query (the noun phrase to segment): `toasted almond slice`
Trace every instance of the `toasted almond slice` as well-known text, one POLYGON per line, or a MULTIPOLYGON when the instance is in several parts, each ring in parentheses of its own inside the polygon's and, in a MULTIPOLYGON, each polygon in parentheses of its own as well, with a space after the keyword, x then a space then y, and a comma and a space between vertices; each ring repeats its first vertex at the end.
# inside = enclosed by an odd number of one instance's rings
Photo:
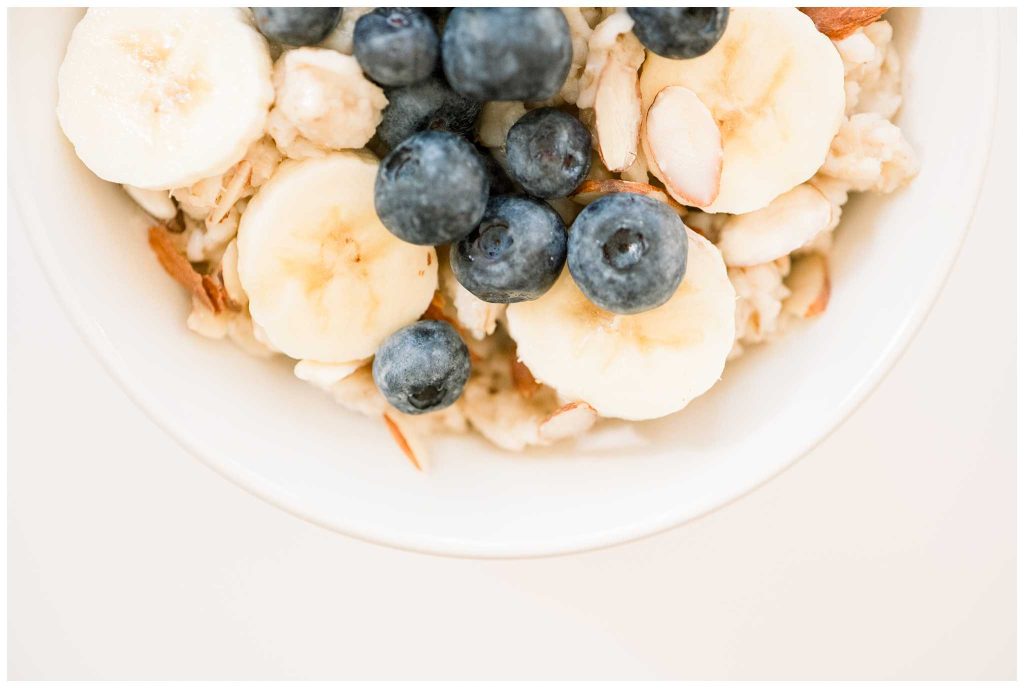
POLYGON ((539 429, 539 438, 545 442, 552 442, 579 435, 592 427, 598 417, 596 412, 588 403, 577 401, 565 405, 557 409, 541 422, 539 429))
POLYGON ((730 217, 723 225, 717 244, 728 266, 744 267, 766 263, 782 257, 802 247, 829 226, 832 211, 831 205, 824 195, 814 187, 804 183, 777 197, 766 207, 753 212, 730 217))
POLYGON ((235 170, 225 188, 218 197, 218 201, 208 217, 208 221, 214 224, 221 222, 235 204, 243 195, 250 182, 253 170, 252 163, 247 160, 243 160, 236 165, 235 170))
POLYGON ((600 11, 603 16, 588 37, 584 68, 579 77, 579 91, 575 105, 581 110, 581 116, 594 108, 597 88, 602 72, 610 60, 616 60, 624 64, 629 64, 636 72, 645 61, 646 52, 643 46, 632 31, 634 23, 625 8, 604 8, 608 11, 600 11))
POLYGON ((510 373, 513 385, 519 394, 525 399, 531 399, 540 388, 540 384, 533 376, 530 370, 519 359, 514 353, 510 358, 510 373))
POLYGON ((214 312, 219 313, 229 307, 230 300, 226 293, 223 285, 219 280, 214 278, 209 275, 202 275, 201 279, 203 288, 212 303, 214 312))
POLYGON ((821 253, 808 253, 794 258, 791 269, 785 280, 786 287, 790 290, 790 295, 783 301, 783 310, 801 318, 809 318, 824 312, 829 302, 831 288, 827 260, 821 253))
POLYGON ((598 152, 607 169, 618 173, 632 165, 636 157, 641 121, 641 100, 637 70, 618 60, 610 59, 602 71, 598 81, 594 103, 595 125, 598 142, 598 152))
POLYGON ((850 35, 859 28, 866 26, 878 20, 889 8, 879 7, 800 7, 800 11, 810 17, 819 31, 833 40, 840 40, 850 35))
POLYGON ((185 256, 177 251, 168 233, 163 227, 153 226, 149 228, 148 238, 149 244, 161 265, 170 276, 189 290, 206 308, 215 313, 219 313, 223 307, 223 301, 215 301, 210 295, 214 285, 208 285, 203 275, 197 272, 185 256))
POLYGON ((395 420, 387 413, 383 413, 382 417, 386 426, 401 450, 417 470, 423 471, 426 457, 425 449, 414 435, 403 431, 396 420, 395 420))
POLYGON ((710 205, 718 196, 723 164, 722 138, 718 125, 711 113, 694 92, 682 86, 670 86, 659 92, 647 113, 642 133, 644 148, 653 171, 664 182, 669 193, 686 205, 702 207, 710 205))
POLYGON ((615 179, 606 179, 604 180, 585 180, 573 193, 571 198, 574 202, 585 206, 608 194, 628 192, 644 195, 667 204, 681 216, 686 214, 685 207, 667 194, 664 190, 649 184, 615 179))

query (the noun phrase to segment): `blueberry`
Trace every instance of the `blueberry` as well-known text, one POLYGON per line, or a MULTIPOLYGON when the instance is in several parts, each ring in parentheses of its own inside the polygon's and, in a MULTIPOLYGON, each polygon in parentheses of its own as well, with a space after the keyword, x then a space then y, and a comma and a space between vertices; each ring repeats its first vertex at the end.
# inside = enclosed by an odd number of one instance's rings
POLYGON ((442 39, 442 65, 449 82, 456 91, 479 100, 513 100, 536 101, 548 100, 558 93, 568 74, 572 53, 568 22, 558 8, 482 8, 462 7, 452 10, 447 20, 442 39))
POLYGON ((450 254, 451 267, 458 282, 481 300, 493 303, 512 303, 536 299, 545 293, 556 281, 565 263, 567 238, 565 226, 558 214, 544 202, 525 196, 507 195, 490 198, 481 224, 468 235, 453 245, 450 254))
POLYGON ((399 238, 412 244, 435 245, 448 243, 469 233, 479 222, 485 210, 489 188, 487 173, 479 155, 471 144, 462 137, 446 132, 429 131, 416 134, 399 144, 380 164, 375 185, 374 199, 376 211, 382 223, 399 238))
POLYGON ((729 8, 697 7, 673 7, 643 8, 633 7, 626 9, 634 21, 633 32, 644 46, 660 56, 675 59, 695 58, 709 52, 719 40, 725 31, 729 13, 729 8))
POLYGON ((558 198, 568 196, 584 179, 589 171, 591 162, 591 135, 587 128, 574 116, 553 108, 542 108, 531 111, 519 119, 509 130, 506 140, 506 151, 510 173, 528 193, 541 198, 558 198))
POLYGON ((336 26, 342 14, 342 8, 321 7, 317 8, 281 7, 276 8, 264 7, 253 7, 252 10, 257 27, 268 39, 293 46, 305 46, 314 45, 324 40, 336 26))
POLYGON ((431 20, 422 10, 410 8, 378 8, 356 20, 353 36, 353 52, 364 72, 377 83, 388 86, 404 86, 423 80, 432 74, 436 65, 439 47, 439 39, 431 20))
POLYGON ((668 301, 676 291, 685 273, 688 241, 683 223, 675 212, 662 202, 635 193, 617 193, 604 196, 583 209, 572 224, 568 244, 568 267, 575 282, 588 299, 605 310, 625 314, 632 314, 652 309, 668 301))
POLYGON ((372 364, 372 373, 375 384, 390 404, 403 413, 418 414, 439 410, 451 405, 461 396, 470 372, 470 361, 467 347, 459 335, 451 325, 443 321, 425 320, 417 322, 394 333, 383 342, 377 351, 372 364))
POLYGON ((425 130, 449 131, 467 136, 474 134, 482 103, 456 93, 441 79, 434 77, 409 86, 384 89, 389 103, 383 112, 382 120, 376 132, 379 140, 390 150, 414 133, 425 130))

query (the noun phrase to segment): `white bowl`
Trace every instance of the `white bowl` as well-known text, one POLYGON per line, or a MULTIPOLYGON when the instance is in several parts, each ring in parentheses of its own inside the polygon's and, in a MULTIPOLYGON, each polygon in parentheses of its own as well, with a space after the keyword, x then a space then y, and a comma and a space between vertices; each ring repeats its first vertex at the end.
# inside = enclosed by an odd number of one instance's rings
POLYGON ((738 497, 784 469, 824 437, 864 398, 903 350, 935 298, 968 226, 988 151, 995 96, 997 26, 992 11, 928 9, 891 12, 904 65, 904 106, 899 122, 921 157, 922 172, 908 188, 892 196, 859 196, 848 205, 834 252, 832 300, 826 315, 728 366, 721 384, 675 417, 634 426, 634 438, 616 451, 565 445, 521 456, 504 453, 471 436, 436 442, 434 470, 417 474, 399 454, 381 423, 345 412, 322 393, 293 378, 287 363, 254 360, 226 343, 206 341, 185 329, 186 296, 159 268, 145 241, 145 218, 118 188, 94 177, 78 161, 55 120, 56 71, 79 10, 14 10, 10 17, 9 113, 12 119, 10 181, 19 210, 49 279, 80 329, 130 395, 166 430, 214 469, 263 498, 313 522, 367 540, 422 552, 481 557, 535 556, 576 551, 622 542, 675 526, 738 497))

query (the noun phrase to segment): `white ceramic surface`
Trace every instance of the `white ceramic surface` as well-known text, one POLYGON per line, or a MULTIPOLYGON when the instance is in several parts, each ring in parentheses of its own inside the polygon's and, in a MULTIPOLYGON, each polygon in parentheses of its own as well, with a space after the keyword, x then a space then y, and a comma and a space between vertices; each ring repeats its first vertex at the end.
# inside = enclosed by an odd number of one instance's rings
POLYGON ((115 376, 150 415, 207 464, 253 492, 309 520, 361 538, 418 551, 467 556, 527 556, 569 552, 621 542, 676 525, 734 499, 785 468, 838 424, 881 378, 925 316, 960 245, 977 193, 988 149, 995 94, 996 23, 992 12, 930 9, 892 12, 904 64, 905 105, 899 121, 922 159, 922 172, 910 187, 895 195, 858 197, 847 208, 833 258, 833 299, 825 316, 729 366, 721 384, 676 417, 637 425, 619 450, 561 446, 523 457, 505 454, 474 438, 454 438, 434 443, 435 467, 427 475, 411 471, 382 426, 342 411, 323 394, 293 379, 288 365, 253 360, 226 344, 199 339, 183 326, 188 304, 180 289, 158 270, 144 239, 145 218, 118 189, 93 177, 78 162, 54 120, 55 76, 76 10, 19 10, 11 12, 9 34, 10 183, 17 204, 45 270, 71 316, 115 376))

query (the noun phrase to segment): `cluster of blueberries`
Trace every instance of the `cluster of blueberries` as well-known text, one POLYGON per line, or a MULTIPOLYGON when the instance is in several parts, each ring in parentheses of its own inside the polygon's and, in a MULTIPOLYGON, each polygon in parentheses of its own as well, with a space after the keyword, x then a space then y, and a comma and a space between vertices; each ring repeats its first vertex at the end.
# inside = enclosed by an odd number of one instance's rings
MULTIPOLYGON (((600 198, 582 210, 569 230, 545 199, 567 198, 591 170, 591 133, 575 116, 553 107, 538 108, 521 117, 508 132, 505 148, 508 174, 488 153, 471 142, 483 101, 543 102, 556 96, 571 69, 572 46, 568 23, 558 8, 378 8, 360 17, 354 27, 353 52, 365 74, 384 88, 389 101, 371 146, 384 155, 375 184, 375 207, 382 224, 401 240, 418 245, 450 245, 450 266, 460 284, 483 301, 505 304, 537 299, 552 287, 567 263, 572 279, 587 298, 605 310, 625 314, 641 313, 665 303, 675 292, 685 273, 688 240, 681 220, 669 206, 642 195, 621 192, 600 198)), ((467 346, 451 326, 441 321, 420 321, 393 334, 379 349, 372 364, 375 382, 389 402, 402 412, 416 414, 447 407, 460 396, 470 370, 467 346)), ((728 8, 629 8, 636 37, 652 52, 674 59, 693 58, 709 51, 725 31, 728 8)), ((258 27, 270 39, 290 45, 314 45, 324 40, 340 20, 342 8, 252 8, 258 27)))

